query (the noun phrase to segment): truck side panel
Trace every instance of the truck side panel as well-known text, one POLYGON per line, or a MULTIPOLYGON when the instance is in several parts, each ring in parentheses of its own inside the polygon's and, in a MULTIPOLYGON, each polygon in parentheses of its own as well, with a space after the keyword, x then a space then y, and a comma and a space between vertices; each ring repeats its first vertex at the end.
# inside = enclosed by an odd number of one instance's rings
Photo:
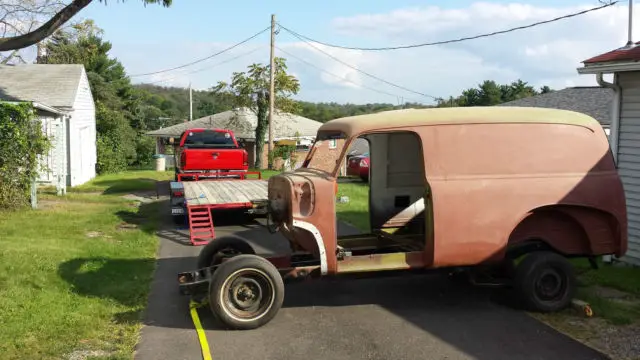
MULTIPOLYGON (((584 126, 559 124, 514 123, 510 124, 470 124, 447 126, 426 126, 418 130, 423 138, 426 174, 433 193, 434 223, 434 242, 433 266, 471 265, 480 262, 500 260, 504 255, 510 234, 533 209, 560 204, 589 208, 606 214, 617 221, 614 241, 594 246, 602 253, 616 253, 622 251, 626 242, 626 212, 622 184, 616 171, 603 129, 593 130, 584 126)), ((562 243, 572 238, 554 237, 555 228, 548 228, 546 241, 556 248, 584 250, 584 246, 562 243)))

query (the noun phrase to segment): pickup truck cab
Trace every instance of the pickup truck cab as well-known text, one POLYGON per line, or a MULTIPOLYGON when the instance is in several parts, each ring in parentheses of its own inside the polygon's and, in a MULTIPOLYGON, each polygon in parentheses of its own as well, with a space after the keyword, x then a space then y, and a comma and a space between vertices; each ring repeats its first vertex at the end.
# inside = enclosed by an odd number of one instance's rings
POLYGON ((176 163, 176 182, 178 179, 178 174, 238 171, 248 171, 248 152, 240 147, 232 131, 224 129, 213 129, 195 128, 189 129, 182 133, 180 140, 176 147, 175 155, 176 163))

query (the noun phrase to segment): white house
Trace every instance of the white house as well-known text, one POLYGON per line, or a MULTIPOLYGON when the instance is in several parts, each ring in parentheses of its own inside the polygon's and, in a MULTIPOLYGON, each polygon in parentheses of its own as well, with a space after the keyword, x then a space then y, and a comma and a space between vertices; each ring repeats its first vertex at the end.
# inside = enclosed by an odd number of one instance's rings
POLYGON ((610 111, 610 144, 615 161, 624 186, 626 196, 628 223, 628 248, 627 255, 621 260, 640 265, 640 61, 640 45, 631 43, 628 45, 583 61, 584 66, 577 69, 580 74, 594 74, 598 83, 602 87, 610 88, 613 93, 613 99, 610 111), (604 80, 604 74, 613 75, 611 83, 604 80))
POLYGON ((95 106, 86 72, 83 65, 77 64, 27 64, 23 65, 0 65, 0 101, 11 102, 33 102, 44 130, 53 139, 53 148, 44 160, 52 172, 41 173, 40 182, 55 185, 59 182, 67 187, 80 185, 94 178, 96 174, 96 163, 97 159, 95 106))

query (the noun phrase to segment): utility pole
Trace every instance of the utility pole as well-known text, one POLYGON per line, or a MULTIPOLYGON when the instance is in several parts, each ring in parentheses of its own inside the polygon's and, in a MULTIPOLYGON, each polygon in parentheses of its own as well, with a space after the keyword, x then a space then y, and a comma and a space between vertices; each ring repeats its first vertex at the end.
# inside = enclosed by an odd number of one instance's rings
POLYGON ((629 11, 628 18, 628 41, 626 45, 626 46, 631 47, 634 45, 632 32, 633 28, 633 0, 629 0, 628 13, 629 11))
POLYGON ((275 59, 274 55, 275 43, 275 14, 271 14, 271 31, 270 54, 270 79, 269 102, 268 134, 268 168, 272 169, 271 156, 273 148, 273 117, 274 113, 275 93, 275 59))
POLYGON ((193 111, 192 94, 192 90, 191 81, 189 84, 189 98, 190 108, 189 121, 192 121, 193 119, 193 111))

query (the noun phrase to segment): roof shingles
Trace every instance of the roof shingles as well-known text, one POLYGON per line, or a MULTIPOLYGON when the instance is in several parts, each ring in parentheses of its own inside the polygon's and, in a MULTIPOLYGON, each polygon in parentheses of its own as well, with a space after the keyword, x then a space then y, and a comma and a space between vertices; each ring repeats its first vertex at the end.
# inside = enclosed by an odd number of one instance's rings
POLYGON ((15 101, 33 101, 60 108, 72 108, 74 104, 76 95, 84 67, 80 64, 26 64, 24 65, 0 65, 0 100, 15 101))
MULTIPOLYGON (((255 139, 255 130, 257 123, 257 116, 250 110, 245 108, 241 108, 203 117, 195 120, 148 132, 146 134, 151 136, 168 137, 175 137, 179 136, 186 130, 192 128, 206 128, 211 129, 216 128, 232 130, 236 138, 255 139)), ((280 113, 276 112, 274 115, 274 126, 273 131, 275 139, 293 137, 298 133, 299 136, 315 136, 319 127, 323 124, 320 122, 296 115, 287 113, 280 113)))
POLYGON ((613 98, 613 90, 601 87, 569 87, 561 90, 504 103, 496 106, 510 106, 531 107, 550 108, 574 111, 582 113, 590 116, 597 120, 604 126, 609 126, 611 121, 610 109, 613 98))

